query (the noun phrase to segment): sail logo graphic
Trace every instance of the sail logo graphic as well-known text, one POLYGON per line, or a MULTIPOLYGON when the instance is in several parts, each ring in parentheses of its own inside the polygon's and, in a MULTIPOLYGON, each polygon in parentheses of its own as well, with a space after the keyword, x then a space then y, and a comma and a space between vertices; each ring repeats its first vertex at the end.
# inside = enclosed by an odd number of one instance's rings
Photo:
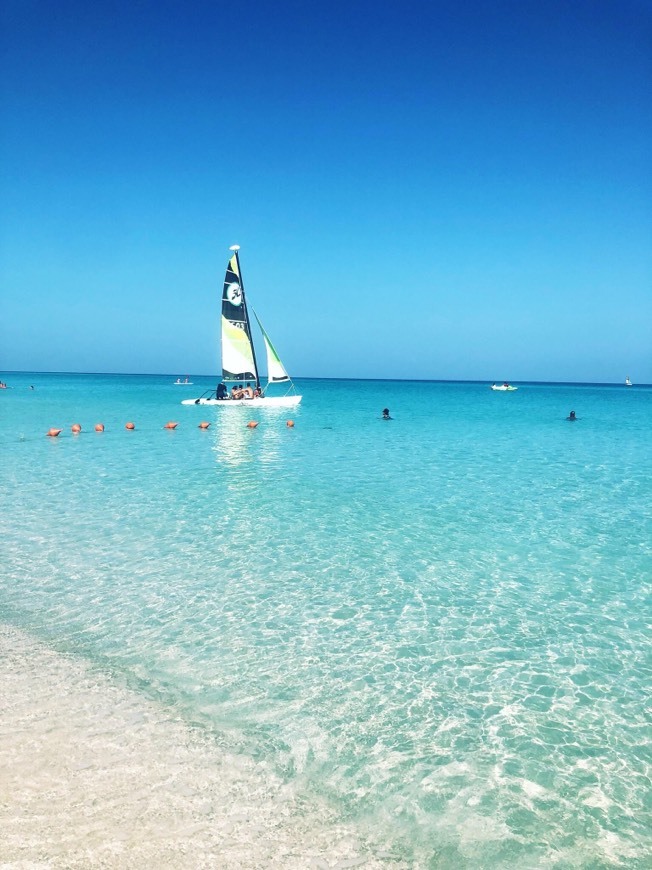
POLYGON ((226 291, 226 298, 232 305, 236 306, 240 306, 242 303, 242 291, 240 286, 237 282, 233 282, 227 286, 226 291))

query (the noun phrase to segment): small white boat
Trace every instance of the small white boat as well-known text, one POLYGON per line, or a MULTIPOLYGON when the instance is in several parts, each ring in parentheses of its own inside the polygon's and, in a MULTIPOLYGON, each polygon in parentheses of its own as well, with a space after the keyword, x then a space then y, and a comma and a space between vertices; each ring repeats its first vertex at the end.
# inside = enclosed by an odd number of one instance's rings
POLYGON ((189 381, 187 377, 186 376, 185 380, 181 380, 179 377, 175 382, 172 383, 175 385, 188 386, 193 385, 193 382, 189 381))
POLYGON ((495 383, 491 385, 491 389, 495 391, 516 391, 519 387, 512 386, 506 382, 501 385, 496 385, 495 383))
POLYGON ((632 386, 632 382, 629 377, 628 375, 625 380, 625 386, 630 387, 632 386))
POLYGON ((215 390, 208 391, 198 398, 182 400, 183 405, 214 405, 222 407, 293 407, 301 402, 302 396, 296 394, 294 386, 275 349, 255 312, 256 319, 261 330, 267 357, 267 384, 263 390, 261 387, 239 259, 239 246, 235 245, 230 248, 233 253, 227 265, 222 296, 221 337, 222 381, 215 390), (270 396, 265 395, 272 384, 284 384, 289 386, 285 395, 270 396), (228 383, 233 385, 230 395, 227 388, 228 383))

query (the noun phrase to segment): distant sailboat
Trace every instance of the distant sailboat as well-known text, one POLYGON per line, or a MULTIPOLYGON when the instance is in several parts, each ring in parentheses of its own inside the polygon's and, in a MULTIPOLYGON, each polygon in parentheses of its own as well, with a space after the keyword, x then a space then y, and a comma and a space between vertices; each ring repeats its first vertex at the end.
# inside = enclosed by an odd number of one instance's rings
POLYGON ((264 391, 261 387, 251 330, 251 326, 238 254, 239 246, 235 245, 230 248, 233 253, 227 266, 222 295, 221 335, 222 381, 215 390, 210 391, 195 399, 184 400, 181 404, 216 405, 223 407, 232 407, 236 405, 284 407, 292 407, 300 403, 302 396, 297 395, 293 384, 258 316, 254 314, 261 330, 266 350, 268 381, 264 391), (271 384, 288 384, 289 388, 284 396, 269 396, 265 395, 271 384), (226 386, 229 382, 234 385, 230 396, 226 386))
POLYGON ((625 382, 625 386, 630 387, 632 386, 632 382, 629 377, 630 376, 626 376, 625 382))

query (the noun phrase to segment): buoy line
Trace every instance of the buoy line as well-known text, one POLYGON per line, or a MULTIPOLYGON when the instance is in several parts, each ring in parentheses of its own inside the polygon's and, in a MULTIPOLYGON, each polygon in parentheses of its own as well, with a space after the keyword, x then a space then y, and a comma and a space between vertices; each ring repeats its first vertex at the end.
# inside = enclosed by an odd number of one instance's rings
MULTIPOLYGON (((64 429, 52 427, 46 433, 46 437, 58 437, 64 429)), ((162 428, 166 430, 175 430, 180 424, 175 421, 167 421, 162 428)), ((82 426, 78 422, 71 425, 71 432, 75 435, 82 433, 82 426)), ((98 423, 93 426, 96 433, 103 433, 105 429, 104 423, 98 423)), ((209 429, 211 423, 207 421, 203 421, 198 424, 198 428, 205 431, 209 429)), ((246 424, 246 428, 253 429, 258 427, 260 421, 251 420, 246 424)), ((134 431, 136 427, 134 422, 130 421, 126 423, 124 428, 128 431, 134 431)), ((293 420, 286 420, 286 428, 294 428, 295 424, 293 420)))

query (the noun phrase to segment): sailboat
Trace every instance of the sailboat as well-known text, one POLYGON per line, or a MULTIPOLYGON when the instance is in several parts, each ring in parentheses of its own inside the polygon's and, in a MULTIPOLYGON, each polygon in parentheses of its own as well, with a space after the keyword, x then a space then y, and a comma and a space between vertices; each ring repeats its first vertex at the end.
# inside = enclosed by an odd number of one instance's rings
POLYGON ((629 377, 630 376, 626 376, 625 382, 625 386, 631 387, 632 386, 632 382, 629 377))
POLYGON ((297 394, 293 384, 258 316, 254 313, 264 341, 267 359, 267 385, 262 390, 251 331, 251 325, 240 265, 238 244, 229 248, 232 253, 227 266, 222 295, 221 336, 222 368, 222 381, 215 390, 209 391, 198 398, 183 400, 182 404, 217 405, 222 407, 249 406, 293 407, 300 403, 302 396, 297 394), (267 392, 271 384, 283 384, 288 386, 286 393, 280 396, 268 396, 267 392), (232 384, 233 388, 229 394, 227 384, 232 384))

